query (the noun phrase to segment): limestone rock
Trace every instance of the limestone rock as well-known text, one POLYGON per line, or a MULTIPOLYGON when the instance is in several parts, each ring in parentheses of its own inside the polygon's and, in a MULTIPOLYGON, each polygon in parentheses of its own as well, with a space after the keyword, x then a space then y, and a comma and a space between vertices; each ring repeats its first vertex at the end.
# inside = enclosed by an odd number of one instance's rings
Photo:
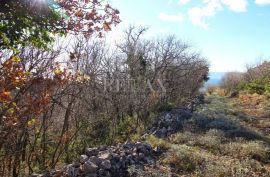
POLYGON ((89 157, 98 155, 98 149, 96 148, 86 148, 86 155, 89 157))
POLYGON ((80 158, 80 163, 84 163, 88 160, 88 156, 86 155, 81 155, 80 158))
POLYGON ((92 173, 96 173, 98 169, 98 166, 89 160, 85 162, 82 167, 82 171, 87 174, 92 173))
POLYGON ((110 160, 112 157, 111 153, 107 150, 105 151, 101 151, 98 156, 100 159, 105 160, 110 160))
POLYGON ((97 165, 101 165, 100 164, 102 161, 99 157, 95 156, 91 156, 89 159, 90 161, 97 165))
POLYGON ((106 160, 104 161, 100 164, 100 168, 107 170, 109 170, 111 168, 111 164, 110 160, 106 160))

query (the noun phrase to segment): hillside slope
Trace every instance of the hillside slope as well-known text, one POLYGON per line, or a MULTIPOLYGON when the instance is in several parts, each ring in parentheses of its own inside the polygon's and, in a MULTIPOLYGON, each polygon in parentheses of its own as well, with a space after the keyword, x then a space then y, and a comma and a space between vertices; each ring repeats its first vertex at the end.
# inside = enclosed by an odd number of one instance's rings
POLYGON ((164 140, 156 139, 151 142, 152 146, 158 144, 166 149, 166 153, 161 156, 159 160, 159 166, 149 168, 143 172, 141 171, 138 176, 192 176, 211 177, 230 176, 257 177, 270 176, 270 151, 269 146, 270 144, 268 132, 257 128, 252 122, 256 122, 257 118, 249 115, 241 111, 241 104, 236 108, 236 100, 217 96, 207 96, 204 104, 199 106, 197 110, 190 119, 186 120, 183 124, 183 129, 179 132, 170 136, 164 140))
POLYGON ((198 106, 196 111, 191 114, 186 109, 177 109, 163 113, 153 128, 155 131, 142 137, 140 142, 133 143, 128 142, 114 146, 107 146, 96 148, 88 148, 85 154, 80 157, 77 162, 66 166, 63 170, 51 172, 48 176, 58 177, 62 176, 75 177, 83 176, 87 177, 98 176, 103 177, 120 176, 143 177, 235 177, 266 177, 270 176, 270 135, 266 128, 262 129, 256 126, 257 117, 250 115, 243 111, 246 105, 239 103, 239 99, 226 98, 214 95, 206 97, 204 103, 198 106))

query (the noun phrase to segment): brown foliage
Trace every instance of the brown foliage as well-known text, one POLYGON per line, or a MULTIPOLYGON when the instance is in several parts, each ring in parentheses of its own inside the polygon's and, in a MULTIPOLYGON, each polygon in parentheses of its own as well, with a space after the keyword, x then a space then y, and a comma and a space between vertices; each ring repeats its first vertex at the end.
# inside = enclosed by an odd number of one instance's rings
POLYGON ((82 151, 85 147, 107 143, 113 143, 119 141, 119 136, 127 138, 139 130, 148 127, 153 120, 151 116, 159 105, 168 102, 180 106, 198 93, 208 73, 208 62, 186 44, 172 36, 163 39, 149 40, 141 38, 145 29, 129 28, 126 33, 126 38, 115 49, 111 49, 101 40, 91 41, 78 37, 66 46, 61 46, 52 51, 44 51, 30 47, 22 49, 17 56, 9 59, 2 58, 0 73, 1 90, 0 117, 1 154, 0 175, 5 176, 15 176, 21 173, 31 173, 37 169, 42 170, 55 167, 59 162, 70 162, 75 154, 82 151), (70 56, 69 60, 64 60, 62 53, 70 56), (60 57, 62 63, 58 62, 60 57))
POLYGON ((223 89, 227 92, 227 94, 236 90, 238 85, 243 79, 243 74, 238 72, 230 72, 226 73, 222 79, 220 86, 223 89))
POLYGON ((87 0, 83 1, 77 0, 59 0, 58 3, 64 10, 69 17, 67 21, 64 17, 62 20, 62 25, 60 29, 61 30, 74 33, 75 34, 82 34, 86 37, 90 37, 93 33, 97 33, 102 38, 103 33, 111 30, 111 26, 120 23, 119 14, 119 10, 112 8, 110 4, 106 4, 101 0, 87 0))

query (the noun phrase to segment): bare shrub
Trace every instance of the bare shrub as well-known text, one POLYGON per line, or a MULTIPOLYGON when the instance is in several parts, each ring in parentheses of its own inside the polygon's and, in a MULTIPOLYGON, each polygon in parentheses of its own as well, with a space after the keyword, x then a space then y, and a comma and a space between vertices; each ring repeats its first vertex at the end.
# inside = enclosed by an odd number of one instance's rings
MULTIPOLYGON (((36 114, 29 109, 30 113, 18 115, 21 121, 20 128, 13 132, 13 128, 8 131, 0 126, 0 136, 7 135, 13 139, 1 138, 0 143, 0 160, 4 163, 0 164, 1 176, 10 176, 14 167, 14 173, 29 174, 35 171, 44 170, 48 168, 53 168, 60 163, 70 163, 75 156, 87 147, 103 144, 114 144, 137 136, 154 121, 153 115, 157 115, 160 105, 171 105, 180 106, 197 95, 208 74, 208 62, 189 45, 173 36, 169 36, 165 38, 147 39, 143 37, 146 28, 131 27, 126 30, 124 39, 115 46, 108 45, 104 39, 88 40, 78 37, 74 38, 69 42, 62 43, 59 39, 59 44, 52 47, 51 51, 45 51, 28 46, 22 49, 18 54, 22 60, 21 67, 27 71, 32 71, 33 82, 17 93, 15 103, 23 105, 27 103, 23 96, 28 94, 35 98, 40 98, 41 93, 47 98, 41 103, 47 103, 43 108, 40 102, 26 105, 30 107, 39 106, 43 109, 36 114), (43 94, 43 89, 50 90, 43 94), (59 87, 56 81, 61 82, 59 87), (65 83, 62 78, 66 78, 65 83)), ((0 120, 3 120, 5 113, 4 104, 0 103, 0 120)), ((1 65, 5 62, 5 58, 1 58, 1 65)), ((156 144, 166 144, 163 142, 156 142, 156 144)), ((28 108, 22 105, 22 109, 28 108)), ((0 67, 0 76, 2 77, 0 67)))
POLYGON ((225 74, 222 79, 220 86, 222 88, 226 91, 227 94, 232 92, 235 91, 236 91, 238 84, 243 80, 243 76, 242 73, 236 72, 229 72, 225 74))

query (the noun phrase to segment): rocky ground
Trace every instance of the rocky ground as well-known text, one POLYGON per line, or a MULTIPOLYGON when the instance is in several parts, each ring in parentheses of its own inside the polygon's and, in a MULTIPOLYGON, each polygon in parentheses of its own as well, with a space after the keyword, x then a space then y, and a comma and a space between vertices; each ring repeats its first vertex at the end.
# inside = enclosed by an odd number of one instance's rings
POLYGON ((138 143, 127 142, 123 144, 119 144, 116 146, 104 146, 96 148, 88 148, 85 150, 85 154, 81 155, 78 160, 73 163, 66 166, 61 170, 55 170, 45 172, 45 174, 36 176, 53 177, 63 176, 70 177, 75 177, 79 176, 92 177, 103 176, 101 177, 122 176, 126 176, 127 172, 128 166, 136 165, 137 168, 143 168, 145 163, 150 164, 154 164, 156 160, 155 157, 159 152, 157 150, 153 150, 149 144, 137 142, 138 143))
MULTIPOLYGON (((86 177, 96 177, 147 176, 157 177, 160 176, 190 176, 215 177, 236 176, 251 177, 270 176, 270 140, 266 125, 263 129, 256 127, 255 123, 258 121, 258 117, 245 111, 245 105, 239 102, 241 98, 227 98, 214 95, 206 98, 203 104, 198 106, 199 100, 195 101, 187 108, 176 109, 162 114, 152 128, 141 138, 141 142, 127 142, 113 146, 107 146, 86 149, 85 154, 81 155, 73 164, 66 165, 62 170, 54 171, 49 171, 40 176, 53 177, 58 177, 62 176, 73 177, 85 176, 86 177), (194 105, 197 105, 197 110, 193 113, 194 105)), ((264 116, 264 121, 270 119, 264 116)))
MULTIPOLYGON (((164 176, 180 176, 191 177, 195 176, 208 177, 219 177, 224 176, 229 177, 233 176, 252 177, 265 177, 270 176, 270 145, 269 136, 266 125, 263 130, 255 125, 261 119, 244 111, 245 107, 239 102, 239 97, 234 99, 213 95, 207 97, 204 104, 200 105, 190 118, 186 119, 183 123, 180 131, 165 138, 163 142, 156 140, 160 146, 165 148, 166 152, 159 158, 158 163, 160 167, 151 169, 147 171, 141 172, 142 176, 160 176, 158 175, 152 175, 154 170, 156 173, 160 168, 160 174, 164 176), (167 167, 166 171, 163 167, 167 167)), ((269 121, 270 117, 263 116, 265 122, 269 121)), ((261 104, 265 103, 265 100, 259 103, 261 104)))

